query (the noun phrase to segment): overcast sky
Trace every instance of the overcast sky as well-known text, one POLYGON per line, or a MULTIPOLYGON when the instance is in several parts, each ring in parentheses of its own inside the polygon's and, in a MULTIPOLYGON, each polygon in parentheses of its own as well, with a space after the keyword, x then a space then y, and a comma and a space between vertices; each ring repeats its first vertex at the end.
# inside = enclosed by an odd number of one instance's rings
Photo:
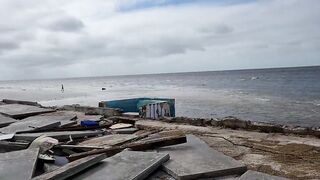
POLYGON ((320 65, 320 0, 314 0, 147 0, 0 0, 0 80, 13 79, 27 79, 94 76, 132 74, 215 70, 296 66, 320 65))

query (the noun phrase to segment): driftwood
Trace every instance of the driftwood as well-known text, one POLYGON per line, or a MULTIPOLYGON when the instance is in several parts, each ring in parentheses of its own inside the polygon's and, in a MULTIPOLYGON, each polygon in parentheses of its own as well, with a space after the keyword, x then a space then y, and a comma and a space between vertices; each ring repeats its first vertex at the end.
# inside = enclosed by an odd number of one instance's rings
POLYGON ((144 141, 140 141, 127 144, 120 146, 116 146, 109 148, 101 149, 97 149, 90 151, 81 153, 73 154, 68 157, 68 159, 72 161, 91 155, 104 153, 105 154, 109 157, 114 155, 118 153, 127 148, 129 148, 134 151, 140 151, 153 149, 172 145, 181 144, 187 142, 186 136, 182 135, 184 136, 173 136, 158 138, 153 139, 144 141))
POLYGON ((136 121, 142 120, 139 118, 126 117, 120 116, 111 116, 113 117, 108 117, 108 120, 110 120, 114 122, 115 123, 125 123, 132 124, 134 125, 136 121))

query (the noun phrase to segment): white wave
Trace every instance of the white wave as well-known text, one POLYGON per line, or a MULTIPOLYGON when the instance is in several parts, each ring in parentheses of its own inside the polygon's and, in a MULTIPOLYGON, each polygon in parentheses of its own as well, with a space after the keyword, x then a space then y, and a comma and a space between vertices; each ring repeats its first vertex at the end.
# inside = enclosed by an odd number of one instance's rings
POLYGON ((265 102, 269 102, 271 100, 267 98, 254 98, 257 100, 265 102))

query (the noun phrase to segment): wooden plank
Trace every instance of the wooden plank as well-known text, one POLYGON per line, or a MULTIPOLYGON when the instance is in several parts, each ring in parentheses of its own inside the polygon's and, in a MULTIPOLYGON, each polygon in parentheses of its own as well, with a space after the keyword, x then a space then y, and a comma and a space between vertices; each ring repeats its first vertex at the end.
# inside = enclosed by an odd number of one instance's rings
POLYGON ((89 151, 87 152, 74 154, 70 155, 68 159, 70 160, 74 160, 91 155, 95 154, 99 154, 104 153, 108 155, 106 156, 111 156, 116 154, 127 148, 129 148, 135 151, 141 151, 153 149, 161 147, 169 146, 184 143, 187 141, 186 136, 170 136, 172 137, 156 138, 151 140, 136 142, 131 143, 120 146, 116 146, 109 148, 102 149, 89 151))
POLYGON ((68 178, 92 166, 96 164, 106 158, 107 157, 103 154, 99 154, 101 155, 95 155, 86 157, 69 163, 53 171, 43 174, 32 179, 33 180, 60 180, 68 178))
POLYGON ((130 128, 134 126, 132 124, 122 123, 118 123, 116 124, 115 124, 109 127, 109 128, 113 130, 117 129, 130 128))
POLYGON ((55 129, 52 131, 79 131, 92 130, 96 130, 110 127, 110 125, 105 125, 97 126, 87 127, 83 126, 76 124, 78 125, 74 125, 65 127, 60 127, 59 129, 55 129))
POLYGON ((136 118, 127 117, 119 116, 111 116, 113 117, 109 117, 108 120, 110 120, 114 122, 115 123, 122 123, 135 124, 135 122, 140 120, 142 119, 136 118))
POLYGON ((90 151, 96 149, 106 149, 103 147, 94 146, 80 145, 64 145, 60 144, 62 145, 56 145, 55 148, 68 149, 72 150, 73 149, 78 149, 86 151, 90 151))
POLYGON ((104 134, 103 133, 102 131, 59 131, 57 132, 46 132, 34 133, 16 134, 15 135, 13 139, 16 140, 32 141, 38 137, 39 137, 42 135, 46 135, 46 136, 54 138, 60 141, 61 141, 69 140, 71 136, 72 139, 95 136, 104 134))
POLYGON ((112 130, 112 132, 119 134, 132 134, 139 130, 140 129, 134 128, 123 128, 125 129, 120 129, 112 130))
POLYGON ((129 135, 119 134, 116 134, 112 135, 108 135, 100 137, 89 139, 82 142, 77 145, 81 145, 96 146, 103 147, 108 147, 118 145, 122 145, 122 144, 134 139, 138 137, 137 135, 129 135))

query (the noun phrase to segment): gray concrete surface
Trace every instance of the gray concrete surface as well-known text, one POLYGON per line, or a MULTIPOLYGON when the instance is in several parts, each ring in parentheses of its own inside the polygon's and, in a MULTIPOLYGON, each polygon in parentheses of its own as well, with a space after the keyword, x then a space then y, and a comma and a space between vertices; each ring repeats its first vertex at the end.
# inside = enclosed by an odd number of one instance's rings
POLYGON ((107 180, 105 179, 112 180, 142 180, 146 178, 153 172, 162 164, 169 159, 169 155, 167 154, 151 152, 140 152, 128 151, 126 150, 112 157, 105 159, 101 163, 94 166, 88 169, 84 172, 72 178, 72 179, 77 180, 107 180))
POLYGON ((43 174, 32 179, 33 180, 61 180, 66 179, 90 167, 96 164, 106 158, 106 155, 104 154, 97 154, 99 155, 94 155, 85 157, 72 162, 68 163, 65 165, 50 172, 46 173, 43 174))
POLYGON ((177 179, 182 180, 195 179, 217 177, 232 175, 241 174, 246 171, 246 166, 240 162, 237 161, 232 158, 227 156, 222 153, 215 150, 211 148, 204 142, 195 136, 193 135, 187 135, 187 143, 158 149, 159 152, 165 153, 169 153, 171 158, 168 162, 164 163, 163 170, 177 179))
POLYGON ((239 180, 289 180, 286 178, 275 176, 270 175, 263 173, 255 171, 250 170, 248 171, 239 178, 239 180))
POLYGON ((5 153, 1 153, 0 156, 0 179, 3 180, 28 180, 32 178, 35 168, 37 160, 39 150, 40 149, 36 148, 34 149, 30 149, 5 153))
POLYGON ((5 105, 1 105, 0 108, 0 113, 4 114, 16 119, 19 119, 35 115, 50 112, 54 112, 54 110, 52 109, 47 109, 34 106, 17 104, 7 104, 5 105))
POLYGON ((60 126, 61 124, 59 120, 55 120, 55 121, 49 119, 45 119, 41 121, 39 121, 36 119, 24 119, 17 122, 13 123, 8 126, 1 128, 0 127, 0 132, 5 133, 13 133, 24 132, 28 132, 36 130, 41 130, 55 128, 60 126))
POLYGON ((14 119, 3 115, 1 113, 0 115, 0 128, 3 127, 7 126, 8 125, 17 121, 17 120, 14 119))
POLYGON ((78 123, 72 119, 76 119, 76 115, 39 115, 37 116, 33 116, 23 119, 24 120, 42 121, 48 121, 46 120, 56 121, 60 121, 61 123, 60 127, 64 127, 74 124, 78 123))

